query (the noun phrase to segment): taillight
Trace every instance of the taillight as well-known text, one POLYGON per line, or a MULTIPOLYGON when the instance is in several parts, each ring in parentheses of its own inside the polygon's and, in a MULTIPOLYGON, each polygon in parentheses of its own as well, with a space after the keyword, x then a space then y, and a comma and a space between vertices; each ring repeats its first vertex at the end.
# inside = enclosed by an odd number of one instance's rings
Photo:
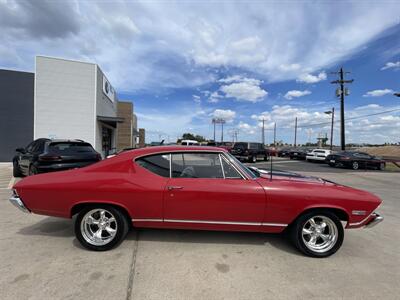
POLYGON ((39 156, 39 161, 57 161, 62 159, 61 156, 51 155, 42 155, 44 156, 39 156))

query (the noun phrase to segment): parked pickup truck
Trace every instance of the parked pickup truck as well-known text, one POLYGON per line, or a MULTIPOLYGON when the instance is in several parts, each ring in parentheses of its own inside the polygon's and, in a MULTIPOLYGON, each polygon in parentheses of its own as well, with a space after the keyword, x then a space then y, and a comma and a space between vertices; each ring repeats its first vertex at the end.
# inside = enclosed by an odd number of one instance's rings
POLYGON ((269 157, 268 150, 263 147, 265 146, 261 143, 236 142, 233 147, 230 151, 232 155, 234 155, 237 159, 241 160, 245 160, 249 162, 255 163, 258 160, 263 160, 268 161, 269 157))

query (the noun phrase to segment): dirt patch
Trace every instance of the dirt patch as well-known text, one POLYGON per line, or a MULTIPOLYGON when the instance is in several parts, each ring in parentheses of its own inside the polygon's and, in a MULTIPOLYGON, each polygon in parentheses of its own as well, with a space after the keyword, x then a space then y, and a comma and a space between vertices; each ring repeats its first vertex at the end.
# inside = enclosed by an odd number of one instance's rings
POLYGON ((400 159, 400 146, 381 146, 377 147, 364 147, 357 149, 360 151, 365 152, 371 155, 387 157, 396 157, 400 159))

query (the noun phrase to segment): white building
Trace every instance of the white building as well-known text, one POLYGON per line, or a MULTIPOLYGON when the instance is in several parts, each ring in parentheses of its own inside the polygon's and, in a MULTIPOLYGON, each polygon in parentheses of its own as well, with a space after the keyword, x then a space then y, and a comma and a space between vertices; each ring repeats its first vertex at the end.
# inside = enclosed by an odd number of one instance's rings
POLYGON ((91 143, 96 150, 106 156, 111 150, 116 148, 116 135, 117 124, 124 120, 117 115, 117 104, 118 100, 115 91, 100 68, 97 64, 55 58, 40 56, 36 56, 34 101, 34 139, 41 138, 80 139, 91 143))

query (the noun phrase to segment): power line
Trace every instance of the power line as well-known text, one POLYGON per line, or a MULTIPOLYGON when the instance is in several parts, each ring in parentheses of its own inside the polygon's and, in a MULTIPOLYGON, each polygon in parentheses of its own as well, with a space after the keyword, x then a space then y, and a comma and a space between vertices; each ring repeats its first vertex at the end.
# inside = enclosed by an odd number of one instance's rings
MULTIPOLYGON (((379 115, 388 113, 393 112, 400 111, 400 109, 394 109, 390 110, 374 113, 347 118, 345 121, 348 122, 348 121, 362 118, 366 117, 379 115)), ((296 127, 301 128, 305 128, 317 126, 326 125, 328 125, 332 123, 329 121, 327 122, 315 123, 302 125, 300 124, 296 127)), ((291 129, 294 127, 279 127, 276 129, 291 129)), ((275 129, 271 128, 268 128, 270 129, 264 129, 271 131, 275 129)), ((335 120, 334 123, 340 122, 340 120, 335 120)))

